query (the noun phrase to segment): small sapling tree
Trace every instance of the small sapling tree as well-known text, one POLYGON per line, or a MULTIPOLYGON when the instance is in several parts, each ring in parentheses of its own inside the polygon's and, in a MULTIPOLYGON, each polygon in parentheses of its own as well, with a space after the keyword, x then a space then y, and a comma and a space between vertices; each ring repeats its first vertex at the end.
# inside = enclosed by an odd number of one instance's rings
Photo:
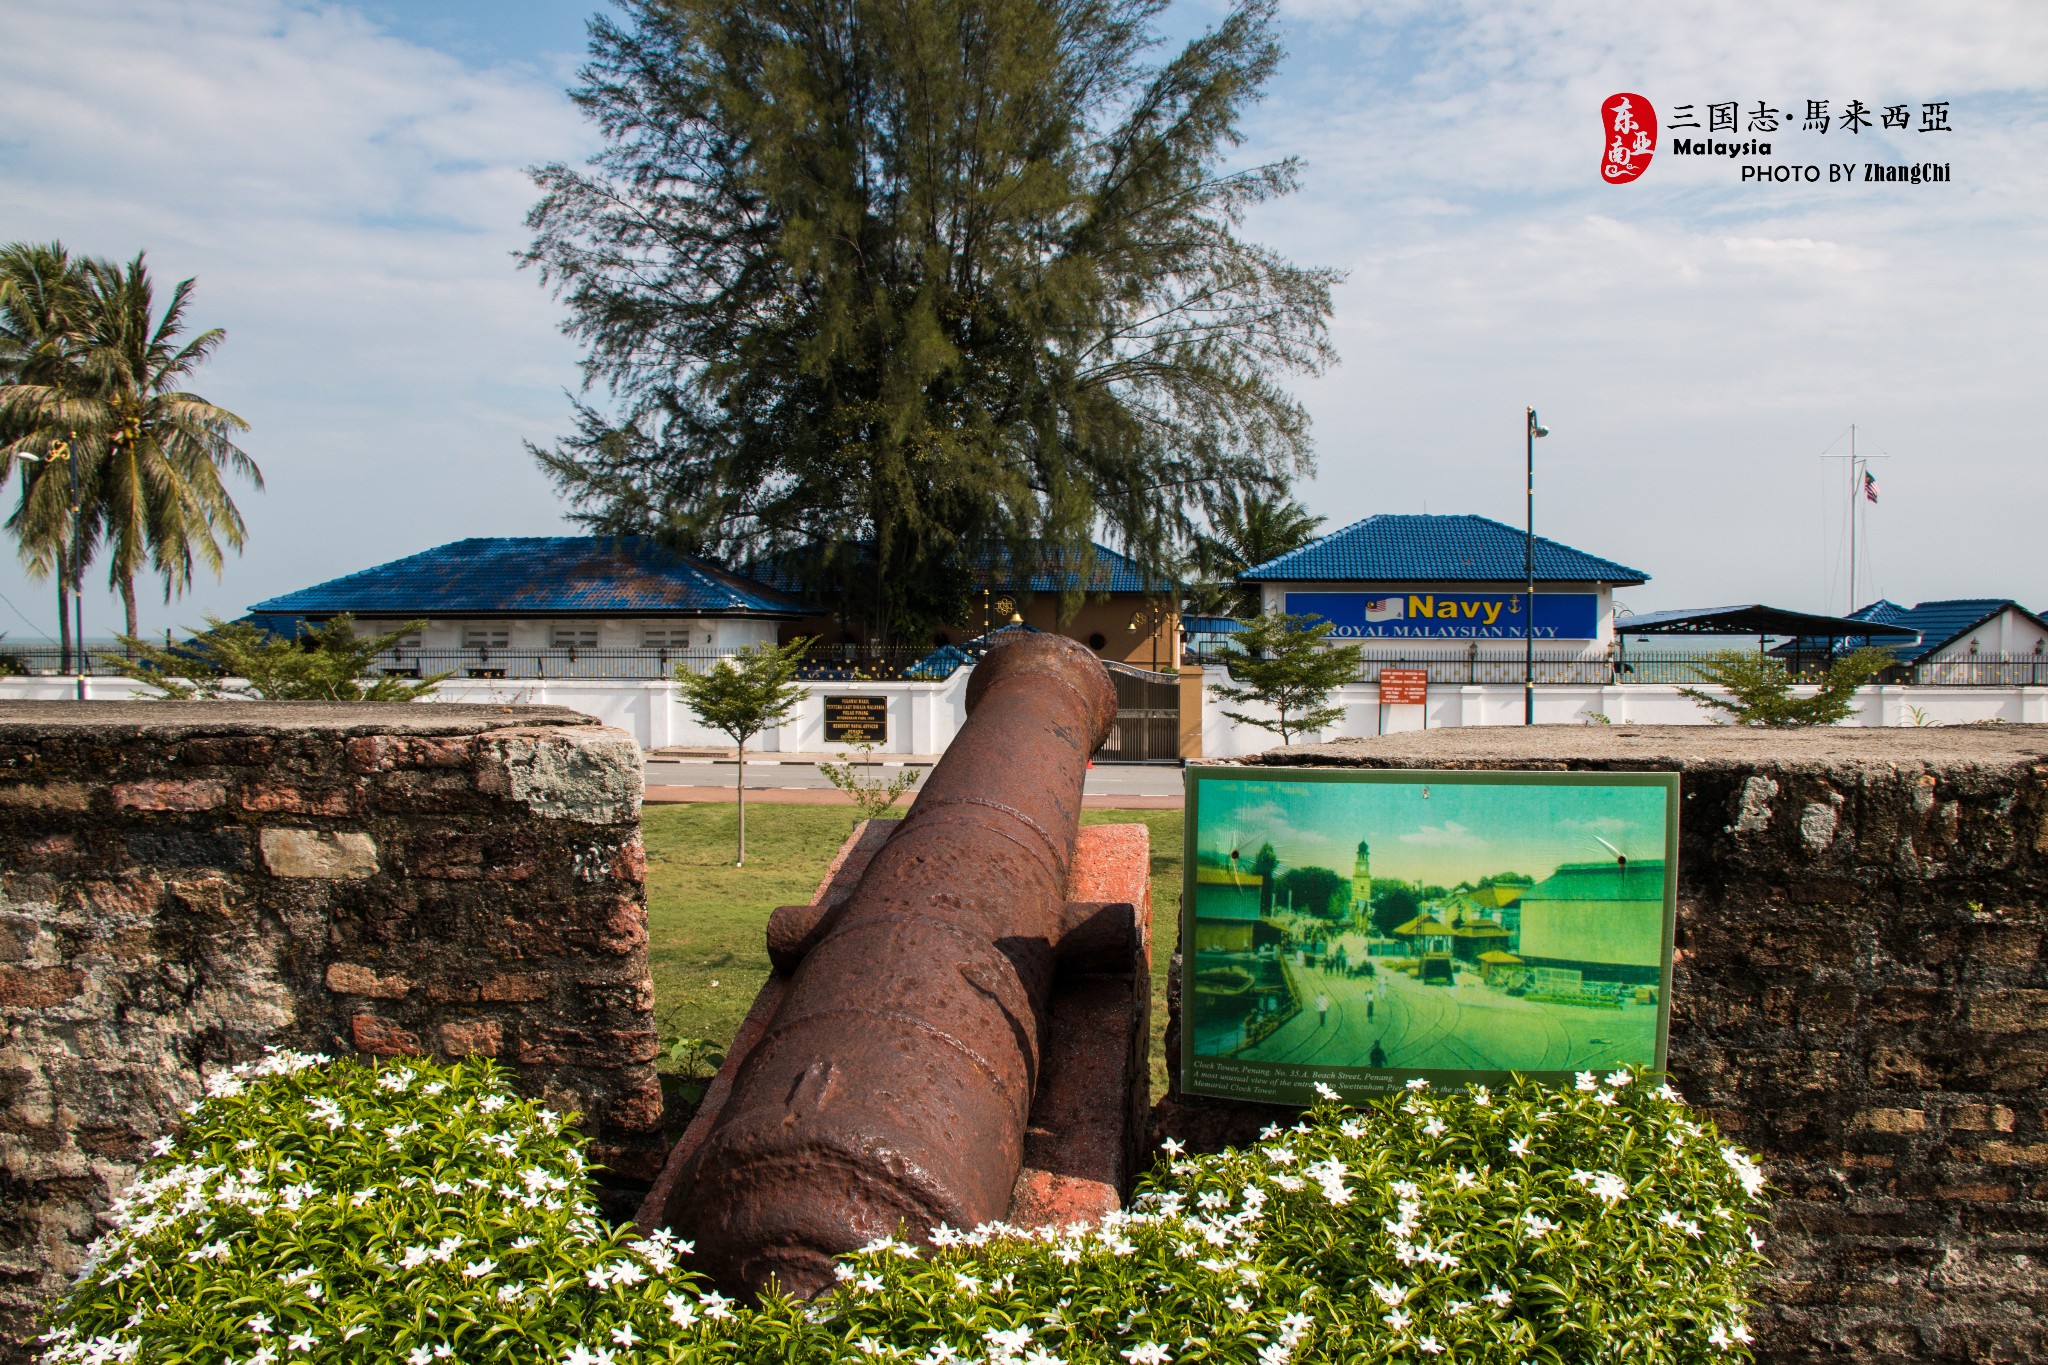
POLYGON ((370 702, 410 702, 427 693, 450 674, 445 672, 418 679, 377 673, 376 659, 425 626, 425 620, 405 622, 383 635, 357 635, 352 617, 344 613, 311 628, 297 640, 289 640, 249 623, 207 618, 208 629, 177 645, 159 646, 135 637, 121 636, 127 657, 105 656, 120 673, 153 688, 157 699, 370 702))
POLYGON ((879 818, 921 778, 921 771, 905 764, 894 776, 880 777, 874 775, 874 747, 870 742, 855 746, 858 759, 842 764, 818 763, 819 772, 837 788, 847 793, 866 821, 879 818))
POLYGON ((786 720, 810 693, 793 681, 811 641, 800 638, 785 646, 761 645, 726 658, 699 672, 678 663, 675 674, 679 699, 702 723, 734 739, 737 747, 736 797, 738 821, 737 866, 745 865, 744 746, 749 738, 786 720))
POLYGON ((1284 745, 1298 734, 1320 730, 1342 719, 1342 708, 1326 704, 1331 691, 1356 676, 1361 650, 1356 646, 1327 644, 1333 625, 1310 616, 1268 613, 1252 618, 1234 639, 1244 655, 1231 661, 1228 672, 1235 685, 1216 685, 1211 689, 1226 702, 1251 703, 1272 708, 1274 716, 1225 710, 1224 714, 1232 720, 1278 733, 1284 745))
POLYGON ((1794 679, 1780 661, 1742 649, 1717 651, 1692 665, 1702 681, 1726 688, 1727 697, 1714 696, 1694 688, 1679 688, 1680 694, 1728 714, 1733 724, 1766 727, 1788 727, 1835 724, 1850 715, 1855 691, 1895 662, 1884 648, 1862 647, 1833 661, 1812 697, 1793 696, 1794 679))

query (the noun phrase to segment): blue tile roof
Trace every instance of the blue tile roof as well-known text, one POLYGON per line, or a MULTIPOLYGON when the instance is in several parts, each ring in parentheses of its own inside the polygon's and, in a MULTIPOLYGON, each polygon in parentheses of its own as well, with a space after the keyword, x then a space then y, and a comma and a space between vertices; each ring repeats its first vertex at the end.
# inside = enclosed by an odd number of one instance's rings
MULTIPOLYGON (((1359 520, 1312 543, 1247 570, 1240 581, 1375 581, 1514 582, 1524 580, 1525 532, 1492 519, 1470 514, 1381 514, 1359 520)), ((1601 582, 1618 586, 1648 582, 1646 573, 1538 536, 1534 542, 1535 577, 1542 582, 1601 582)))
POLYGON ((1903 626, 1922 632, 1919 644, 1894 648, 1895 657, 1902 663, 1912 663, 1944 647, 2009 608, 2018 610, 2048 628, 2036 615, 2011 599, 1953 599, 1922 602, 1909 609, 1881 599, 1851 614, 1851 619, 1903 626))
POLYGON ((405 616, 681 614, 798 617, 813 610, 798 599, 701 558, 670 550, 644 538, 576 537, 491 537, 458 541, 256 604, 251 612, 316 617, 348 612, 361 616, 405 616))

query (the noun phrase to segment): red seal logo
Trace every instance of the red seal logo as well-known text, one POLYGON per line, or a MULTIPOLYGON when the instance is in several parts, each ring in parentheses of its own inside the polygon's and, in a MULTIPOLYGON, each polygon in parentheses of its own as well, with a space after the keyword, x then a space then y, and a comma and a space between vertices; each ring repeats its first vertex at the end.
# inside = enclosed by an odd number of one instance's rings
POLYGON ((1603 179, 1612 184, 1626 184, 1639 178, 1648 167, 1654 153, 1657 123, 1654 107, 1646 98, 1634 93, 1620 93, 1606 98, 1601 107, 1605 148, 1601 165, 1603 179))

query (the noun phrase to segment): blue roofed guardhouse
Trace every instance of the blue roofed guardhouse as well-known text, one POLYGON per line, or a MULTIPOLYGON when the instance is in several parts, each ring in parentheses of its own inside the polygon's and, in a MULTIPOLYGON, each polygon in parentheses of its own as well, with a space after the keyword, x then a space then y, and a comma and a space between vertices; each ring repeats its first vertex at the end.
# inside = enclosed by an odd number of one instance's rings
MULTIPOLYGON (((1894 677, 1924 684, 2003 686, 2048 684, 2048 620, 2009 598, 1969 598, 1926 601, 1907 607, 1883 598, 1851 614, 1850 619, 1919 631, 1918 643, 1904 645, 1882 640, 1870 642, 1860 638, 1826 642, 1841 651, 1873 642, 1888 648, 1897 661, 1894 677)), ((1796 642, 1809 651, 1824 647, 1821 641, 1796 642)), ((1783 644, 1773 652, 1784 653, 1792 647, 1783 644)))
POLYGON ((427 624, 400 649, 444 656, 459 653, 479 671, 494 671, 509 654, 589 651, 649 656, 651 676, 668 654, 724 652, 776 641, 783 628, 815 610, 800 599, 705 559, 668 549, 645 538, 568 537, 479 537, 457 541, 258 603, 250 609, 250 620, 287 636, 297 635, 301 622, 316 624, 346 612, 379 632, 416 618, 427 624))
MULTIPOLYGON (((1521 657, 1532 618, 1525 576, 1525 533, 1519 528, 1473 514, 1381 514, 1361 519, 1292 552, 1248 569, 1239 581, 1259 586, 1264 610, 1319 617, 1335 624, 1334 638, 1364 646, 1368 658, 1521 657)), ((1533 633, 1541 658, 1603 657, 1613 638, 1613 590, 1648 582, 1647 573, 1538 535, 1534 542, 1533 633)))

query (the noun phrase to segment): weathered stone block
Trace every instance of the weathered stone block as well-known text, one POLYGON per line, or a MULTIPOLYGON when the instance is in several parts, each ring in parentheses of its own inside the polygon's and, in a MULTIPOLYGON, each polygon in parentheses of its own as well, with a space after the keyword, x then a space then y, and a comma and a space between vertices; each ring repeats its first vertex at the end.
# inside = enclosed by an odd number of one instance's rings
MULTIPOLYGON (((503 1027, 498 1021, 489 1019, 444 1022, 438 1026, 437 1034, 440 1052, 451 1059, 475 1055, 494 1057, 499 1055, 503 1046, 503 1027)), ((656 1099, 659 1105, 659 1091, 657 1086, 656 1099)))
POLYGON ((81 782, 59 782, 47 784, 18 784, 0 785, 0 806, 37 810, 82 812, 88 809, 91 789, 81 782))
POLYGON ((1873 1109, 1864 1111, 1856 1116, 1852 1126, 1870 1131, 1882 1133, 1902 1133, 1924 1131, 1927 1126, 1925 1111, 1914 1109, 1873 1109))
POLYGON ((1969 1010, 1969 1020, 1971 1028, 1988 1033, 2016 1033, 2048 1029, 2048 990, 2029 989, 1985 990, 1972 1001, 1969 1010))
POLYGON ((46 1008, 74 999, 84 990, 86 978, 81 970, 54 966, 42 967, 0 966, 0 1007, 19 1008, 46 1008))
POLYGON ((273 875, 281 877, 340 880, 372 877, 380 870, 376 845, 370 835, 357 831, 334 832, 292 828, 269 827, 262 830, 258 839, 266 866, 273 875))
POLYGON ((417 1034, 374 1015, 358 1014, 352 1017, 350 1022, 352 1042, 359 1051, 375 1056, 424 1055, 417 1034))
POLYGON ((352 794, 347 790, 336 788, 322 789, 310 788, 287 782, 262 782, 245 789, 241 797, 242 808, 253 812, 329 816, 348 816, 353 808, 352 794))
POLYGON ((171 812, 193 812, 215 809, 225 804, 227 789, 223 782, 201 779, 151 779, 117 784, 113 788, 113 800, 117 810, 171 812))
POLYGON ((547 979, 539 975, 499 974, 485 978, 479 985, 480 1000, 494 1002, 530 1002, 545 998, 550 993, 547 979))
POLYGON ((413 982, 401 974, 381 975, 372 968, 358 964, 335 962, 328 966, 324 977, 327 988, 339 994, 381 999, 402 999, 412 992, 413 982))

